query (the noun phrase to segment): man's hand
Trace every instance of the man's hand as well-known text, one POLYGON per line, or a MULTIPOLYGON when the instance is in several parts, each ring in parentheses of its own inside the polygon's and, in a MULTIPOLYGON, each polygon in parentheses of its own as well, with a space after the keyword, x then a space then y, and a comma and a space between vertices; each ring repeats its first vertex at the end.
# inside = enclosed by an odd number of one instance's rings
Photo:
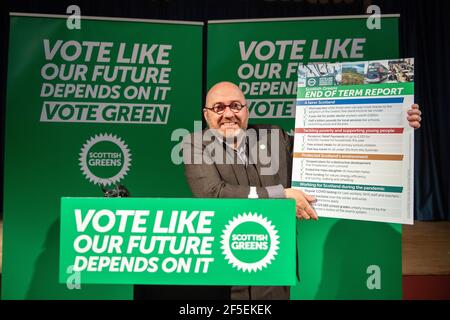
POLYGON ((407 112, 408 115, 407 118, 408 121, 410 126, 416 129, 420 128, 420 123, 422 119, 421 116, 422 113, 421 112, 419 109, 419 105, 417 104, 413 104, 411 108, 407 112))
POLYGON ((316 197, 308 195, 302 191, 297 189, 285 188, 285 194, 286 198, 290 198, 295 199, 296 203, 296 214, 297 218, 301 219, 303 218, 307 220, 311 218, 318 221, 318 216, 310 204, 316 202, 316 197))

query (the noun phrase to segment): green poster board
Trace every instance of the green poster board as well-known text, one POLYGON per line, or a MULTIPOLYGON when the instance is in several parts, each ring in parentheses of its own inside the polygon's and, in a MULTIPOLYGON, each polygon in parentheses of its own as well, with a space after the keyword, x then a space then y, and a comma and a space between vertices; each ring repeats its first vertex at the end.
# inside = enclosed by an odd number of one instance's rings
MULTIPOLYGON (((177 128, 190 128, 194 120, 198 120, 198 107, 201 103, 202 24, 82 17, 81 29, 68 30, 64 16, 20 15, 13 14, 10 20, 10 34, 7 90, 5 163, 4 223, 2 299, 133 299, 133 286, 106 285, 83 285, 78 289, 58 282, 60 209, 60 198, 64 196, 103 197, 102 187, 109 190, 117 184, 123 184, 133 197, 181 197, 191 195, 183 178, 183 167, 172 163, 171 152, 176 142, 171 141, 172 132, 177 128)), ((70 270, 66 270, 69 283, 74 275, 70 270)))
MULTIPOLYGON (((239 84, 246 97, 252 123, 265 123, 277 125, 292 132, 294 125, 297 74, 296 69, 299 63, 386 59, 398 57, 398 15, 381 17, 381 29, 368 29, 367 16, 296 18, 235 21, 208 21, 207 88, 217 82, 226 80, 239 84)), ((300 281, 291 291, 291 299, 401 299, 401 225, 322 218, 317 221, 299 221, 297 227, 299 235, 298 241, 300 281)))
POLYGON ((295 284, 296 273, 295 246, 295 202, 291 199, 213 199, 159 198, 62 198, 61 206, 60 282, 66 282, 66 271, 70 266, 78 274, 81 283, 189 285, 265 285, 278 286, 295 284))

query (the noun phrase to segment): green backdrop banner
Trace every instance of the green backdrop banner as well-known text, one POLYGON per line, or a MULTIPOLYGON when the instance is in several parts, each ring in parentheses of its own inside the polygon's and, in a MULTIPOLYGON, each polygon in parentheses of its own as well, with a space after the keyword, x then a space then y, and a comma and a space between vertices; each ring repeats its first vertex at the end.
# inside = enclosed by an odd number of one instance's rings
POLYGON ((112 198, 62 198, 61 206, 60 282, 65 283, 67 277, 66 270, 70 268, 77 273, 81 283, 209 285, 295 285, 296 268, 295 253, 295 202, 290 199, 256 200, 240 199, 112 198))
POLYGON ((11 16, 8 70, 6 121, 3 269, 2 282, 2 298, 9 299, 133 299, 132 286, 77 285, 73 269, 64 270, 67 283, 59 284, 58 273, 60 198, 64 196, 103 196, 102 188, 109 189, 123 183, 133 197, 181 197, 191 195, 184 179, 182 166, 175 165, 171 159, 172 149, 176 142, 171 142, 172 132, 177 128, 191 128, 193 120, 199 120, 198 109, 201 104, 202 36, 202 24, 105 19, 99 20, 83 16, 80 30, 68 30, 65 19, 52 16, 11 16))
MULTIPOLYGON (((208 25, 207 76, 208 88, 217 82, 227 80, 239 84, 247 99, 252 123, 266 123, 278 125, 291 132, 294 127, 297 69, 299 63, 386 59, 398 57, 398 16, 386 16, 381 19, 380 29, 371 29, 373 22, 365 17, 329 17, 309 19, 277 19, 219 22, 210 21, 208 25)), ((300 263, 299 268, 301 281, 291 291, 291 299, 398 299, 402 298, 401 279, 401 225, 321 218, 318 222, 300 221, 297 226, 299 234, 298 246, 300 263)))

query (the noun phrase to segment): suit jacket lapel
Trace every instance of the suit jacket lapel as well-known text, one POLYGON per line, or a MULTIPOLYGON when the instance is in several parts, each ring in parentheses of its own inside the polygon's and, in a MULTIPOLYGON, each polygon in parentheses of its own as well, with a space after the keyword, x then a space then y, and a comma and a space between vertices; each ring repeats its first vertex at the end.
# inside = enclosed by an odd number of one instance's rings
POLYGON ((233 164, 232 167, 235 173, 239 185, 248 185, 249 183, 247 175, 245 166, 241 164, 233 164))
POLYGON ((242 164, 237 164, 237 155, 231 150, 226 147, 225 142, 221 145, 223 146, 224 158, 225 164, 231 164, 231 166, 238 184, 239 185, 248 185, 248 180, 246 170, 244 165, 242 164))
POLYGON ((249 155, 251 158, 253 154, 252 164, 253 162, 254 164, 256 159, 256 168, 259 174, 262 186, 269 186, 274 185, 274 175, 265 175, 261 174, 261 170, 262 166, 266 167, 269 165, 265 164, 263 165, 261 162, 261 152, 267 152, 270 148, 270 135, 269 137, 265 131, 257 130, 258 139, 257 140, 257 144, 253 143, 253 145, 249 146, 249 155))

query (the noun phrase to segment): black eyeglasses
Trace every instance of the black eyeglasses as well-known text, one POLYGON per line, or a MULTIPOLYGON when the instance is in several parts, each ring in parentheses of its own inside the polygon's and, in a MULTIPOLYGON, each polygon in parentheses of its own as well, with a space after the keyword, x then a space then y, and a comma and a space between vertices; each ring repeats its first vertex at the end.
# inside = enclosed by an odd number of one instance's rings
POLYGON ((219 115, 224 113, 226 108, 229 107, 232 112, 237 113, 243 109, 246 105, 241 103, 237 101, 234 101, 229 104, 228 105, 224 103, 220 102, 215 104, 211 107, 209 108, 205 107, 205 109, 210 110, 214 112, 219 115))

